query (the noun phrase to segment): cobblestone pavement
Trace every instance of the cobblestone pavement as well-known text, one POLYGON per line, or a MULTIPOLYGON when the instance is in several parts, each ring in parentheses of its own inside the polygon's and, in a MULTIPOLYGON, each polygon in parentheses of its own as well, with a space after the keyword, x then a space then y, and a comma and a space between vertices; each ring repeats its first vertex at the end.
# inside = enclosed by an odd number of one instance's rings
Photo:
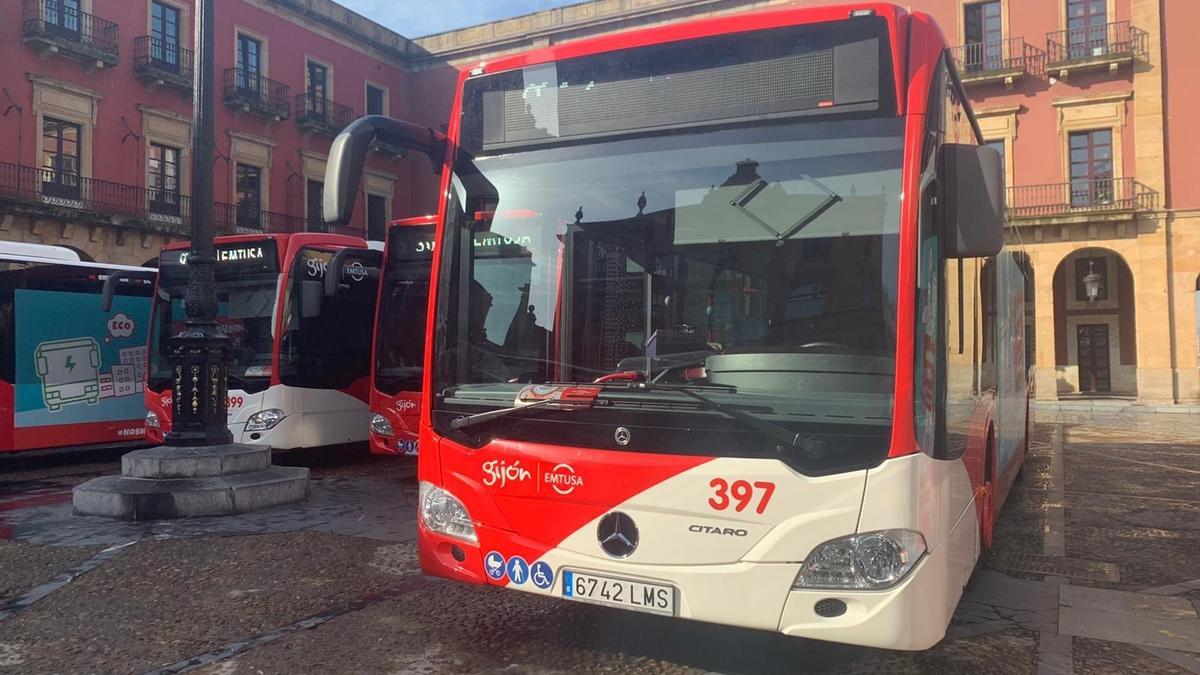
POLYGON ((1000 516, 993 566, 964 597, 944 641, 930 651, 915 654, 858 648, 663 618, 423 578, 416 563, 413 461, 367 457, 354 448, 276 459, 312 467, 312 496, 306 504, 229 518, 147 523, 120 523, 70 515, 70 488, 95 475, 117 471, 115 457, 89 457, 85 463, 28 463, 0 466, 0 672, 194 672, 215 675, 318 672, 517 673, 633 672, 642 673, 879 672, 934 673, 1200 673, 1200 493, 1200 425, 1194 417, 1121 411, 1038 409, 1040 423, 1023 475, 1000 516))

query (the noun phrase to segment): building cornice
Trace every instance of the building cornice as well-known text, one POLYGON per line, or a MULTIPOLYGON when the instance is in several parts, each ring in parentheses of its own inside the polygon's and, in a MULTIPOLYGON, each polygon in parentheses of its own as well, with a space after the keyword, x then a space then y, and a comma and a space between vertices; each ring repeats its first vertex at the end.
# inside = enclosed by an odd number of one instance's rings
POLYGON ((137 109, 144 114, 168 119, 190 125, 192 124, 192 116, 186 115, 172 111, 143 104, 138 104, 137 109))
POLYGON ((103 94, 91 89, 69 82, 33 73, 26 73, 27 80, 35 84, 55 88, 79 95, 86 96, 96 100, 101 100, 104 98, 103 94))
POLYGON ((278 146, 277 142, 269 138, 257 135, 231 129, 227 129, 226 133, 231 139, 253 143, 261 145, 267 146, 273 149, 278 146))
POLYGON ((1091 96, 1052 99, 1051 104, 1056 107, 1061 107, 1116 102, 1126 100, 1132 100, 1133 96, 1133 90, 1125 90, 1127 91, 1113 92, 1091 96))
POLYGON ((987 117, 1009 115, 1020 113, 1023 107, 1020 103, 1013 105, 1001 106, 976 109, 975 112, 976 117, 987 117))

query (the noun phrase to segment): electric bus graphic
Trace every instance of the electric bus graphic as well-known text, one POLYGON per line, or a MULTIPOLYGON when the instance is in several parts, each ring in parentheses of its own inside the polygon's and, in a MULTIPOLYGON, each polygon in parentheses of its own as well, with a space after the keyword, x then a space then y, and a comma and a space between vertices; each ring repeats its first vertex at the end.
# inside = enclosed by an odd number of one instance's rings
POLYGON ((425 348, 425 333, 430 274, 434 245, 434 215, 392 221, 388 227, 376 314, 371 398, 370 449, 374 454, 414 455, 418 453, 418 427, 425 348))
POLYGON ((325 220, 348 222, 367 150, 377 138, 428 155, 443 168, 419 422, 419 557, 427 574, 573 600, 826 640, 898 649, 926 649, 941 639, 1024 458, 1029 428, 1029 381, 1024 356, 1024 255, 1004 245, 1002 169, 999 154, 985 146, 939 29, 929 16, 879 2, 853 6, 779 9, 672 25, 557 45, 463 70, 447 133, 383 117, 360 118, 334 140, 326 175, 325 220))
POLYGON ((46 408, 56 413, 62 406, 74 403, 86 403, 93 406, 100 401, 100 347, 92 337, 47 342, 39 344, 35 353, 38 375, 42 383, 42 393, 46 408))
POLYGON ((142 393, 139 385, 144 367, 146 332, 156 270, 85 262, 73 251, 63 247, 0 241, 0 453, 49 450, 57 448, 123 445, 144 440, 142 393))
MULTIPOLYGON (((359 442, 367 440, 370 353, 380 254, 359 237, 323 233, 240 235, 217 237, 215 275, 219 305, 217 323, 231 343, 228 394, 228 426, 236 442, 263 445, 282 450, 359 442), (327 272, 332 265, 346 270, 332 280, 332 290, 327 297, 327 272)), ((188 243, 165 247, 160 256, 160 280, 153 311, 145 392, 147 437, 159 442, 170 429, 173 415, 172 371, 167 358, 167 340, 182 330, 185 319, 183 300, 188 278, 188 243)))

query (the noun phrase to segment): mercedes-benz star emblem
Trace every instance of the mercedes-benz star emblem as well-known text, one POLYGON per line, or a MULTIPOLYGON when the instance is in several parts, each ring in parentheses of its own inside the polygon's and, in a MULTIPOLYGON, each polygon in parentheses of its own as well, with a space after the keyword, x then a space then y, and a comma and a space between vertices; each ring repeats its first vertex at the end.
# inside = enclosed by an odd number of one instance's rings
POLYGON ((622 426, 617 428, 614 434, 614 438, 617 444, 622 446, 626 446, 630 443, 632 436, 631 431, 627 428, 622 426))
POLYGON ((602 549, 609 555, 616 558, 626 558, 636 550, 639 540, 638 530, 632 518, 623 512, 611 512, 603 517, 600 521, 597 530, 597 538, 602 549))

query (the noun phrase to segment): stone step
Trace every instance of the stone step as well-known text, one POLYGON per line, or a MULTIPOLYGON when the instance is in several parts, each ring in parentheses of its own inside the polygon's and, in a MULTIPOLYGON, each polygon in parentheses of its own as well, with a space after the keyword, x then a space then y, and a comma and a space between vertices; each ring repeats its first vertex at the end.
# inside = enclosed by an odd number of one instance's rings
POLYGON ((122 457, 122 475, 131 478, 160 479, 174 479, 222 476, 267 470, 271 465, 271 452, 269 447, 231 444, 219 446, 189 447, 173 447, 161 446, 129 452, 122 457))
POLYGON ((123 476, 106 476, 93 479, 75 488, 73 498, 74 514, 140 520, 228 515, 249 512, 274 506, 302 501, 308 497, 308 469, 295 467, 271 467, 258 471, 216 476, 168 479, 152 479, 123 476))

